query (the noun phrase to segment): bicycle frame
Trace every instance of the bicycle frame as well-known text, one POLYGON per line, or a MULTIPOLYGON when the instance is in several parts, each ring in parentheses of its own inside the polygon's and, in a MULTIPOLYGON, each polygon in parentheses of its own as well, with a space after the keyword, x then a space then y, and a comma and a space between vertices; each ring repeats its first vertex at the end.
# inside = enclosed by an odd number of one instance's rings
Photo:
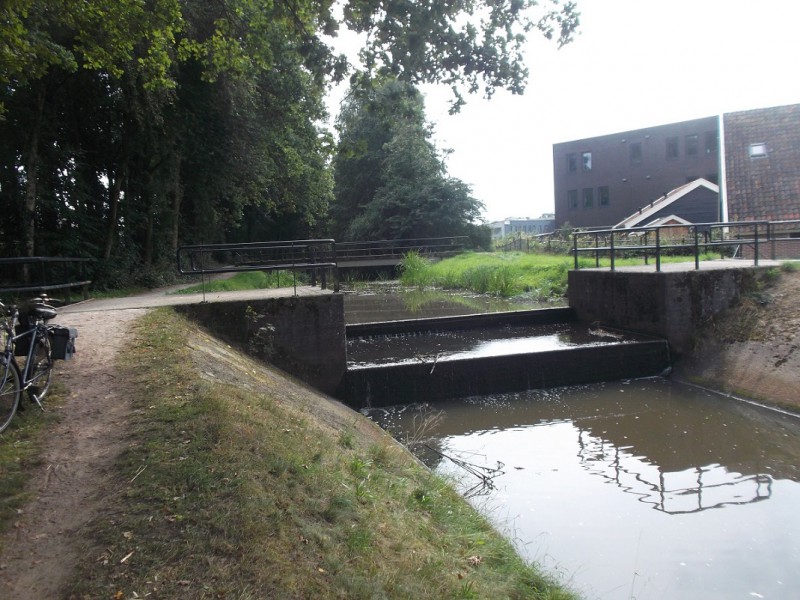
MULTIPOLYGON (((42 375, 37 373, 37 367, 42 363, 35 361, 38 346, 45 343, 41 341, 49 336, 49 327, 46 322, 50 317, 37 314, 31 317, 33 324, 26 327, 25 331, 17 334, 17 327, 21 324, 17 305, 10 308, 10 317, 4 322, 3 327, 6 333, 6 345, 4 355, 4 361, 10 361, 19 373, 21 391, 28 391, 30 397, 44 410, 40 400, 41 394, 35 393, 35 385, 42 375), (27 352, 18 353, 18 347, 20 341, 27 341, 27 352), (25 358, 24 366, 20 369, 19 362, 15 356, 21 356, 25 358)), ((46 359, 48 363, 44 372, 45 377, 49 376, 49 372, 52 367, 52 358, 50 354, 50 344, 46 344, 47 354, 46 359)), ((5 368, 4 380, 7 376, 8 368, 5 368)), ((55 316, 55 310, 51 316, 55 316)))
MULTIPOLYGON (((37 341, 43 337, 48 335, 48 328, 42 319, 36 319, 33 325, 27 331, 11 337, 11 342, 15 347, 19 340, 23 340, 29 337, 28 351, 26 357, 24 368, 20 370, 22 390, 27 390, 35 380, 32 376, 33 358, 36 348, 37 341)), ((18 311, 15 309, 12 318, 12 331, 16 331, 16 326, 19 322, 18 317, 18 311)), ((16 358, 12 359, 16 362, 16 358)))

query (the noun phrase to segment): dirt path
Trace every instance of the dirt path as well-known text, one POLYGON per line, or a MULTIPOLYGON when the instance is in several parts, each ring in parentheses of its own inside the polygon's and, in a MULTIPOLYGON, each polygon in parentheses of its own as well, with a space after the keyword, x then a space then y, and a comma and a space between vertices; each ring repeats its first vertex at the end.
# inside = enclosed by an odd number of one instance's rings
MULTIPOLYGON (((82 530, 101 509, 104 490, 108 489, 111 468, 126 442, 125 425, 131 412, 130 393, 133 388, 116 373, 114 367, 118 353, 123 351, 130 342, 129 332, 133 322, 153 307, 205 301, 212 302, 281 296, 291 293, 284 289, 259 290, 183 296, 168 293, 184 286, 171 286, 133 297, 89 301, 60 309, 56 323, 78 329, 77 352, 72 360, 56 362, 54 378, 67 386, 69 396, 58 410, 60 422, 49 432, 42 459, 43 467, 34 473, 28 485, 32 498, 4 538, 3 550, 0 554, 0 600, 38 600, 56 598, 79 562, 98 558, 82 555, 82 530)), ((330 292, 304 286, 296 291, 301 295, 313 295, 330 292)))
POLYGON ((81 531, 97 511, 108 483, 110 468, 125 443, 124 430, 130 407, 126 384, 114 375, 114 365, 117 354, 124 349, 131 322, 145 313, 145 309, 61 314, 58 323, 79 329, 78 352, 72 360, 58 363, 54 377, 65 383, 70 391, 69 396, 59 409, 60 422, 49 434, 41 469, 35 473, 29 487, 33 496, 6 537, 4 550, 0 557, 0 597, 18 600, 56 598, 80 560, 95 560, 90 556, 81 556, 81 531))

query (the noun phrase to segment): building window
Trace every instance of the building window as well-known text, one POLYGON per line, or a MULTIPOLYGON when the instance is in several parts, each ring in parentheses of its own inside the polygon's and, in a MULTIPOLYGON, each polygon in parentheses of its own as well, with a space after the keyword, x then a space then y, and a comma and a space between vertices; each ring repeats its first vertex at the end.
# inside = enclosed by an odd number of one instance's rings
POLYGON ((600 208, 610 206, 610 195, 608 186, 601 186, 598 188, 599 204, 600 208))
POLYGON ((593 208, 594 201, 594 197, 593 188, 583 188, 583 209, 589 209, 593 208))
POLYGON ((577 172, 577 155, 573 153, 569 153, 571 154, 567 154, 567 172, 577 172))
POLYGON ((685 152, 687 156, 697 156, 699 149, 699 136, 696 134, 686 135, 685 142, 685 152))
POLYGON ((588 172, 592 170, 592 156, 591 152, 582 152, 582 167, 583 171, 588 172))
POLYGON ((705 155, 716 155, 718 152, 718 136, 716 131, 709 131, 705 133, 705 155))
POLYGON ((675 136, 666 138, 666 159, 677 159, 679 156, 679 140, 677 136, 675 136))
POLYGON ((761 143, 750 144, 749 149, 749 154, 750 158, 763 158, 767 157, 767 148, 766 143, 761 142, 761 143))
POLYGON ((574 210, 578 208, 578 194, 577 190, 568 190, 567 194, 568 200, 568 206, 570 210, 574 210))
POLYGON ((630 161, 631 165, 640 165, 642 162, 642 144, 637 142, 630 144, 629 149, 630 161))

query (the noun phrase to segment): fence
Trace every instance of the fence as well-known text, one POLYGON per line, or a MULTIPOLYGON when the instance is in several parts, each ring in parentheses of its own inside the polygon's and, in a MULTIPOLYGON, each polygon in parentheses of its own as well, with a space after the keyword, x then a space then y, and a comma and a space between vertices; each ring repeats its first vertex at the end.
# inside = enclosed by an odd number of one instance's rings
MULTIPOLYGON (((700 256, 708 252, 719 252, 721 256, 751 258, 757 266, 760 258, 777 258, 779 248, 799 241, 800 221, 746 221, 741 222, 665 225, 626 229, 578 230, 573 232, 573 252, 575 269, 579 269, 579 255, 594 255, 595 266, 600 267, 600 258, 609 258, 611 271, 615 269, 615 262, 618 257, 641 256, 648 265, 651 258, 655 260, 656 270, 660 272, 662 257, 671 254, 688 254, 694 257, 695 268, 699 270, 700 256)), ((800 252, 793 257, 782 256, 782 258, 800 258, 800 252)), ((800 243, 794 248, 800 250, 800 243)))
POLYGON ((70 303, 71 297, 70 292, 72 288, 81 287, 83 298, 87 299, 88 287, 92 282, 87 273, 87 266, 94 259, 86 258, 38 257, 12 257, 0 259, 0 294, 17 295, 23 293, 42 294, 57 290, 63 290, 65 294, 65 301, 70 303))
POLYGON ((433 255, 439 257, 453 256, 463 251, 470 239, 466 236, 451 236, 436 238, 420 238, 393 240, 343 242, 336 243, 336 260, 341 263, 385 259, 395 259, 400 260, 411 252, 416 252, 422 255, 433 255))
POLYGON ((297 285, 296 272, 301 271, 310 273, 313 285, 317 285, 317 276, 323 289, 327 287, 328 273, 332 274, 334 291, 339 291, 339 284, 336 257, 336 245, 333 239, 308 239, 287 241, 226 244, 189 245, 180 247, 177 252, 178 271, 182 274, 195 275, 249 271, 291 271, 295 290, 297 285))

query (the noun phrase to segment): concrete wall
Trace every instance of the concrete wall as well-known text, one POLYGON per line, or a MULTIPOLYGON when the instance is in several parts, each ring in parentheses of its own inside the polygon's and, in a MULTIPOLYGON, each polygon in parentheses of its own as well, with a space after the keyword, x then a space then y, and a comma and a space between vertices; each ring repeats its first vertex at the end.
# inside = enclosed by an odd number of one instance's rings
POLYGON ((512 392, 661 375, 670 368, 669 346, 663 339, 592 347, 578 347, 542 352, 500 356, 360 368, 348 371, 342 396, 347 403, 354 407, 384 406, 471 396, 512 392))
POLYGON ((732 306, 743 290, 754 289, 757 280, 766 269, 751 267, 673 272, 646 272, 583 270, 569 272, 568 301, 580 320, 588 322, 600 321, 602 324, 664 337, 668 340, 674 354, 680 355, 690 351, 694 329, 718 313, 732 306))
POLYGON ((422 332, 463 330, 510 326, 527 326, 569 322, 575 320, 575 313, 571 308, 557 307, 557 308, 491 313, 399 320, 385 322, 352 324, 346 326, 347 338, 383 335, 395 335, 413 332, 418 333, 422 332))
POLYGON ((176 308, 211 331, 214 335, 244 350, 249 354, 273 364, 324 392, 332 394, 339 388, 346 372, 346 346, 343 295, 331 294, 308 297, 291 297, 229 302, 185 305, 176 308))

